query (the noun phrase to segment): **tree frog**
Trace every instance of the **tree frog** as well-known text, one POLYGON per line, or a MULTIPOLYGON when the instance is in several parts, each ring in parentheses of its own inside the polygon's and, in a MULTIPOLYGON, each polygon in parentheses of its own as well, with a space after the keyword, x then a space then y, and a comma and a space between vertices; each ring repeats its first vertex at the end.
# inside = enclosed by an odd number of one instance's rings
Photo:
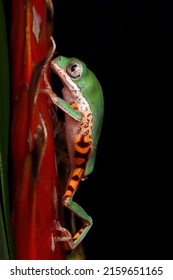
POLYGON ((94 74, 87 67, 82 61, 76 58, 68 58, 63 56, 59 56, 51 61, 51 68, 59 77, 63 84, 62 94, 63 98, 58 97, 55 93, 51 92, 49 94, 53 103, 65 112, 65 127, 68 151, 70 160, 71 170, 62 200, 63 205, 69 209, 82 220, 83 224, 82 228, 74 235, 68 243, 70 249, 74 249, 83 239, 92 225, 92 218, 87 214, 83 208, 73 201, 73 197, 81 180, 84 180, 93 170, 95 161, 97 146, 101 130, 104 110, 104 99, 101 85, 94 74))

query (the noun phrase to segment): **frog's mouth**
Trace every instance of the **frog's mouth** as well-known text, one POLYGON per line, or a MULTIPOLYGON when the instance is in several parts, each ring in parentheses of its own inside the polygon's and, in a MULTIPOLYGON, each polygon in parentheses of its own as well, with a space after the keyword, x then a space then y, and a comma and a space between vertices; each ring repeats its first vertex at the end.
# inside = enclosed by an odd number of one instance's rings
MULTIPOLYGON (((64 87, 69 89, 71 93, 76 95, 80 90, 76 84, 66 72, 62 67, 57 64, 56 60, 53 60, 51 63, 51 67, 54 72, 58 75, 64 86, 64 87)), ((58 58, 61 59, 61 57, 58 58)))

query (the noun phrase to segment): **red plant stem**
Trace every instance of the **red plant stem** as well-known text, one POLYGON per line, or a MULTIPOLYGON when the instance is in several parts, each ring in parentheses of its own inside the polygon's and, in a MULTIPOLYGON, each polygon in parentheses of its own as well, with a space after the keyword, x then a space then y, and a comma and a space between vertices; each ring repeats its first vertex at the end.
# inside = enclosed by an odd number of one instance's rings
MULTIPOLYGON (((65 259, 65 254, 61 242, 54 242, 59 233, 56 228, 58 220, 58 178, 56 164, 51 103, 47 96, 42 90, 47 88, 43 73, 40 69, 34 70, 40 61, 45 58, 51 46, 51 38, 52 22, 47 22, 47 9, 45 0, 12 0, 11 51, 12 108, 11 148, 12 152, 13 190, 12 224, 13 228, 15 247, 16 259, 65 259), (37 74, 39 77, 33 85, 32 78, 37 78, 37 74)), ((46 78, 49 79, 50 73, 49 66, 46 69, 46 78)))

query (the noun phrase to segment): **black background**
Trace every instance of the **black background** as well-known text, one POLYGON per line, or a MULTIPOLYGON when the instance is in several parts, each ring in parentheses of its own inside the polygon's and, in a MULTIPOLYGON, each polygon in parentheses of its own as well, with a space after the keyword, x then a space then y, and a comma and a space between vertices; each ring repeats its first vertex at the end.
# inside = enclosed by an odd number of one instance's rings
MULTIPOLYGON (((65 56, 76 57, 84 61, 91 70, 96 74, 103 88, 105 104, 105 112, 103 126, 99 144, 94 172, 89 176, 87 180, 81 183, 75 197, 79 204, 92 216, 94 223, 83 242, 87 259, 173 259, 173 236, 172 223, 173 219, 172 194, 172 143, 170 142, 172 129, 172 108, 173 68, 173 0, 148 1, 148 5, 143 0, 89 0, 85 1, 79 0, 53 0, 55 10, 54 23, 54 37, 57 47, 57 53, 65 56)), ((8 1, 5 1, 6 14, 9 14, 8 1)))
POLYGON ((166 167, 169 160, 171 160, 167 131, 171 131, 172 126, 166 127, 170 119, 169 112, 170 101, 167 96, 172 94, 172 88, 169 88, 167 79, 171 86, 173 65, 173 1, 162 1, 155 3, 151 0, 148 8, 143 1, 121 0, 98 1, 94 0, 82 1, 77 0, 73 1, 62 0, 54 2, 55 11, 54 36, 57 46, 57 52, 65 56, 76 57, 84 61, 91 70, 96 74, 103 88, 105 104, 105 112, 103 126, 99 144, 97 157, 94 171, 85 182, 82 182, 75 196, 79 203, 93 218, 94 224, 83 242, 87 259, 172 259, 173 245, 172 230, 171 183, 168 179, 171 169, 166 167))

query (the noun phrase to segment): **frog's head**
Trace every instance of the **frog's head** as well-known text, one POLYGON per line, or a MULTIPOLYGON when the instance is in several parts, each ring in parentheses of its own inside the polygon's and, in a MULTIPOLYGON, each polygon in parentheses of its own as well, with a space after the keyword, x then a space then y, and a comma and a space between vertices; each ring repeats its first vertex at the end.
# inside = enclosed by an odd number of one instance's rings
POLYGON ((80 60, 76 58, 69 58, 62 56, 58 56, 52 61, 51 66, 55 73, 59 76, 65 87, 69 87, 67 88, 72 92, 73 90, 77 90, 77 88, 81 91, 84 96, 86 96, 91 93, 95 91, 95 88, 101 87, 96 77, 87 67, 85 63, 80 60))
POLYGON ((86 75, 87 75, 88 70, 86 66, 83 62, 76 58, 69 58, 62 56, 57 56, 52 62, 52 64, 60 67, 68 74, 71 79, 75 81, 75 82, 80 80, 86 75))

